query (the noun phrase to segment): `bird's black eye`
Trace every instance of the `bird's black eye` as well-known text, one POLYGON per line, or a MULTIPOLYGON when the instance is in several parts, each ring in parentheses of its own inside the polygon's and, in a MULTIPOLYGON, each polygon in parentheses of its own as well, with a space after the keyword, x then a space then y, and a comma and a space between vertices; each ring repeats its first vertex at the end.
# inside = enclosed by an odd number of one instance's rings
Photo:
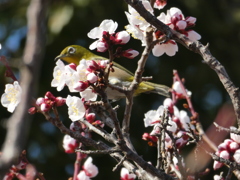
POLYGON ((68 50, 69 55, 70 54, 74 54, 76 51, 76 49, 72 47, 69 47, 68 50))

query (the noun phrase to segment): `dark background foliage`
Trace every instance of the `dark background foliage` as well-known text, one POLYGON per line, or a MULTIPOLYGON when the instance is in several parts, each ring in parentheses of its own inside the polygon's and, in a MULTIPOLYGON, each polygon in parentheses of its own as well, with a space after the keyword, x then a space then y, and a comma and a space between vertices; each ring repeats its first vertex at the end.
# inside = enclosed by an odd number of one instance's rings
MULTIPOLYGON (((57 92, 55 88, 50 87, 53 69, 55 65, 54 59, 60 52, 65 47, 72 44, 78 44, 87 47, 94 41, 87 37, 87 33, 93 28, 99 25, 105 19, 112 19, 118 22, 118 30, 123 30, 124 26, 128 24, 124 11, 127 11, 127 6, 124 1, 98 0, 61 0, 53 1, 48 12, 48 20, 47 43, 45 47, 45 53, 39 84, 38 97, 43 96, 46 91, 51 91, 57 96, 66 96, 67 91, 57 92)), ((171 7, 177 7, 181 9, 185 16, 192 16, 198 18, 195 29, 202 37, 201 42, 205 44, 209 43, 211 52, 225 67, 234 83, 239 87, 240 81, 240 63, 239 59, 240 55, 240 4, 238 0, 221 0, 217 1, 211 0, 169 0, 168 4, 163 11, 164 12, 171 7)), ((153 81, 171 86, 172 84, 172 73, 173 69, 177 69, 181 77, 185 78, 187 88, 193 93, 192 98, 193 103, 196 110, 200 115, 200 119, 205 130, 212 124, 220 108, 225 104, 230 104, 229 97, 213 71, 201 61, 201 57, 179 45, 179 52, 173 57, 163 56, 158 58, 150 56, 145 69, 144 75, 149 76, 153 76, 153 81)), ((65 154, 62 145, 63 134, 60 133, 58 129, 45 120, 41 114, 36 114, 33 119, 26 146, 29 161, 36 166, 37 170, 45 174, 46 179, 66 179, 72 175, 75 156, 74 154, 65 154)), ((18 76, 18 70, 21 66, 21 61, 27 32, 26 25, 26 11, 29 1, 25 0, 18 1, 13 0, 0 1, 0 42, 2 46, 0 54, 7 57, 12 67, 18 76)), ((139 153, 145 160, 150 161, 155 164, 156 156, 156 149, 153 147, 149 147, 145 141, 141 140, 141 135, 145 132, 150 132, 150 129, 145 129, 143 123, 144 113, 151 109, 156 109, 163 102, 163 97, 153 94, 144 94, 135 98, 131 120, 131 137, 139 153)), ((99 168, 100 173, 95 179, 119 179, 119 172, 115 173, 111 171, 116 162, 106 155, 94 155, 94 162, 99 168)), ((1 114, 0 125, 0 145, 4 142, 6 130, 6 123, 7 119, 10 115, 5 108, 0 107, 1 114)), ((116 61, 134 72, 137 65, 137 58, 132 60, 126 59, 120 59, 116 61)), ((0 91, 2 94, 6 83, 12 81, 4 77, 4 72, 5 68, 1 64, 0 69, 0 91)), ((59 110, 63 124, 69 125, 70 121, 66 115, 67 112, 66 107, 61 107, 59 110)), ((127 46, 141 51, 142 49, 140 41, 132 39, 127 46)), ((118 115, 120 121, 122 120, 125 101, 121 99, 118 115)), ((183 153, 187 154, 188 150, 187 148, 183 153)), ((210 163, 209 168, 213 167, 210 163)), ((155 14, 159 15, 160 11, 155 14)), ((105 52, 104 56, 108 57, 105 52)), ((182 108, 181 103, 179 107, 182 108)))

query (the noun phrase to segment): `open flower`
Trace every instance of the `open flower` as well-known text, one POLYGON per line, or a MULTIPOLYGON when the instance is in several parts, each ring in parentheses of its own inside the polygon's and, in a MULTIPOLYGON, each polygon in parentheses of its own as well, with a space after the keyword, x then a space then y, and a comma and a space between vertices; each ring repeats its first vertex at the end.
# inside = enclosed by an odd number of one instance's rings
POLYGON ((109 35, 110 34, 113 34, 117 28, 118 26, 117 22, 115 22, 112 20, 107 19, 107 20, 102 21, 102 22, 99 27, 96 27, 94 28, 87 34, 89 38, 93 39, 97 39, 96 41, 91 44, 89 48, 92 50, 96 48, 97 48, 98 51, 103 52, 108 49, 108 44, 106 44, 103 40, 102 42, 103 36, 107 31, 109 35))
POLYGON ((68 95, 66 99, 66 103, 68 107, 68 111, 69 117, 72 121, 76 121, 84 117, 85 113, 85 109, 84 105, 82 101, 79 97, 73 96, 68 95))
POLYGON ((77 148, 79 144, 75 139, 68 135, 65 135, 63 139, 63 147, 66 153, 74 153, 76 148, 77 148))
POLYGON ((98 170, 97 166, 92 163, 92 159, 93 161, 92 157, 89 157, 85 162, 83 166, 83 168, 85 172, 85 174, 91 178, 97 176, 98 172, 98 170))
POLYGON ((1 104, 5 107, 6 107, 9 112, 13 112, 21 100, 22 89, 21 88, 18 82, 16 81, 15 80, 13 84, 6 84, 5 89, 5 93, 2 95, 1 100, 1 104))
POLYGON ((123 180, 134 180, 136 177, 136 175, 129 172, 126 168, 122 168, 121 170, 120 177, 121 175, 120 179, 123 180))

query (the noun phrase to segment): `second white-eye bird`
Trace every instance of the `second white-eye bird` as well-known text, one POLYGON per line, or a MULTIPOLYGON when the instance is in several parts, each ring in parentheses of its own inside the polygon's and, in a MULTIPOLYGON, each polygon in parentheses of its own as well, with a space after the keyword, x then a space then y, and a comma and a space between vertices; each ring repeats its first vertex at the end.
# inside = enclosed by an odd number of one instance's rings
MULTIPOLYGON (((85 48, 81 46, 77 45, 72 45, 63 49, 61 53, 55 59, 55 60, 60 59, 65 61, 68 63, 75 63, 77 66, 82 59, 89 60, 99 61, 100 60, 106 60, 106 58, 96 55, 85 48)), ((113 62, 113 66, 114 72, 110 72, 109 77, 109 83, 112 85, 120 87, 129 87, 134 78, 134 74, 125 68, 115 62, 113 62)), ((145 81, 144 81, 139 84, 139 85, 137 89, 134 94, 134 96, 138 95, 142 93, 155 93, 168 97, 170 88, 164 85, 157 84, 145 81)), ((125 95, 116 90, 112 89, 109 86, 106 90, 106 91, 108 98, 109 99, 113 100, 117 100, 125 97, 125 95)))

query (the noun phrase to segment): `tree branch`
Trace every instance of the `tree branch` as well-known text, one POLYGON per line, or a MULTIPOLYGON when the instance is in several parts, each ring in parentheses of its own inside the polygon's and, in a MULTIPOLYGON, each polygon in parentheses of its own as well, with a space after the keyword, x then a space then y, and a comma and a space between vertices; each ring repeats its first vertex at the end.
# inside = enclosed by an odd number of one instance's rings
POLYGON ((5 141, 2 150, 2 154, 0 162, 0 179, 2 179, 5 173, 9 168, 16 160, 23 149, 26 141, 29 127, 30 123, 30 118, 27 110, 29 108, 32 98, 35 94, 37 89, 37 84, 39 75, 39 71, 43 56, 44 52, 44 48, 46 40, 46 15, 48 0, 32 0, 28 8, 27 16, 28 24, 28 31, 26 44, 24 53, 23 58, 23 64, 20 70, 21 80, 22 94, 22 98, 21 102, 17 108, 14 113, 8 121, 7 133, 5 141))

